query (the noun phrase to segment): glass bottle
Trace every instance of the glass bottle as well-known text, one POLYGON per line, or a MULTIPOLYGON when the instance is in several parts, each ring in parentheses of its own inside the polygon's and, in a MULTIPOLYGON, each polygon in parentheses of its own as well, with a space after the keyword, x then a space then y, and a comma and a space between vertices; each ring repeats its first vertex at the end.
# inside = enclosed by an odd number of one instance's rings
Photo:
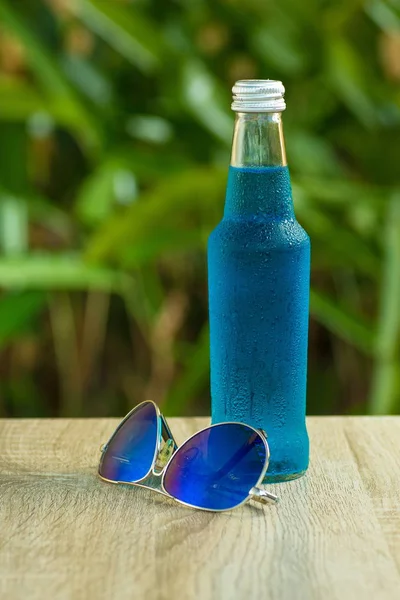
POLYGON ((285 107, 284 88, 281 82, 268 80, 246 80, 235 83, 232 108, 236 113, 232 149, 223 219, 210 235, 208 249, 212 422, 239 421, 266 430, 272 458, 264 481, 284 481, 301 476, 308 468, 309 444, 305 421, 310 259, 310 243, 308 235, 296 220, 293 205, 290 178, 286 158, 281 115, 285 107))

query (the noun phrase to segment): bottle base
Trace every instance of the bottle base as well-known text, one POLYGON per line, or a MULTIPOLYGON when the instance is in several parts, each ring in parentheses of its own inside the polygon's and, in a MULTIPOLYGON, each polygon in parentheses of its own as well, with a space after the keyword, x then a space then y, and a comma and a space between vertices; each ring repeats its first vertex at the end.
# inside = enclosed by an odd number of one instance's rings
POLYGON ((306 473, 307 469, 302 470, 302 471, 290 474, 282 473, 284 474, 268 474, 267 472, 262 482, 263 484, 276 483, 280 483, 289 481, 297 479, 301 477, 306 473))

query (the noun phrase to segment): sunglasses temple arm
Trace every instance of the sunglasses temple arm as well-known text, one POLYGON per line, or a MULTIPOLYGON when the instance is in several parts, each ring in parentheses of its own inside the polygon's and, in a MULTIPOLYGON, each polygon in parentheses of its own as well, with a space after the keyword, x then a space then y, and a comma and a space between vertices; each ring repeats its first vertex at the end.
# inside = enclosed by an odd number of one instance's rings
POLYGON ((276 503, 279 501, 279 498, 275 495, 263 489, 258 488, 254 486, 250 491, 250 499, 259 502, 263 504, 276 503))

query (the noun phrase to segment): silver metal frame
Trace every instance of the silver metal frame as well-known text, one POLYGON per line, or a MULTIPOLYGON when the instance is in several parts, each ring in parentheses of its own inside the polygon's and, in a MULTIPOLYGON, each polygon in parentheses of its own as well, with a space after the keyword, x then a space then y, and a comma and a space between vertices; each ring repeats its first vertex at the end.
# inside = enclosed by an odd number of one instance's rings
POLYGON ((157 439, 152 464, 147 474, 140 480, 133 482, 118 481, 107 479, 100 474, 100 469, 101 459, 99 464, 98 473, 99 477, 104 481, 115 484, 137 486, 152 490, 174 500, 179 504, 200 510, 210 512, 224 512, 235 509, 252 500, 265 504, 278 501, 277 497, 263 489, 258 487, 262 483, 269 464, 270 453, 266 433, 262 430, 240 422, 234 422, 230 421, 207 426, 191 436, 179 447, 176 443, 166 420, 156 403, 151 400, 147 400, 139 404, 135 407, 124 417, 111 436, 106 444, 102 445, 100 449, 102 456, 107 449, 109 444, 124 423, 140 408, 146 404, 151 404, 154 406, 157 418, 157 439), (242 502, 231 508, 225 509, 209 509, 196 506, 182 501, 176 498, 167 492, 164 487, 164 479, 168 468, 178 449, 186 445, 192 438, 205 431, 225 424, 240 424, 252 430, 259 435, 264 444, 266 452, 266 457, 264 465, 259 478, 255 486, 250 489, 248 495, 242 502), (162 441, 166 442, 171 439, 173 446, 173 451, 167 462, 159 472, 155 470, 156 464, 162 450, 161 445, 162 441))

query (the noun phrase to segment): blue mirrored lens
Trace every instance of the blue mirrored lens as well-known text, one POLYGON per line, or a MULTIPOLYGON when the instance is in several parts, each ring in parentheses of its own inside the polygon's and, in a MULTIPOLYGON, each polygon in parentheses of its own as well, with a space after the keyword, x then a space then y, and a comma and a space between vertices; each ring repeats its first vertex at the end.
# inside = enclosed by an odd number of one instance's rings
POLYGON ((138 407, 120 426, 115 432, 101 458, 99 469, 99 474, 107 480, 122 482, 135 482, 144 478, 151 469, 155 455, 158 435, 158 418, 155 406, 150 402, 146 402, 138 407))
POLYGON ((266 464, 267 458, 267 446, 259 434, 249 427, 238 423, 228 423, 214 426, 197 434, 180 447, 170 462, 164 475, 164 487, 167 492, 178 500, 199 508, 204 508, 212 510, 225 510, 237 506, 247 498, 252 487, 256 486, 266 464))

